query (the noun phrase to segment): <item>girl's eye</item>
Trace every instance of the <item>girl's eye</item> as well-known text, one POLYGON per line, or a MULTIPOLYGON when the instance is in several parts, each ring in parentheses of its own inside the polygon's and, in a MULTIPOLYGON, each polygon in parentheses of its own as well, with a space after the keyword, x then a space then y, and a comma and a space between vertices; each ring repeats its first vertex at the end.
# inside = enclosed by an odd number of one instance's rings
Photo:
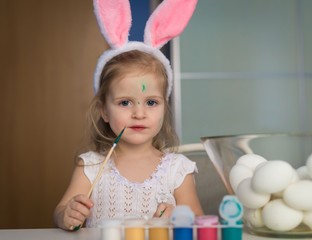
POLYGON ((147 103, 148 106, 153 106, 157 104, 158 103, 154 100, 148 100, 147 103))
POLYGON ((121 106, 128 106, 130 103, 130 101, 126 100, 124 100, 119 103, 121 106))

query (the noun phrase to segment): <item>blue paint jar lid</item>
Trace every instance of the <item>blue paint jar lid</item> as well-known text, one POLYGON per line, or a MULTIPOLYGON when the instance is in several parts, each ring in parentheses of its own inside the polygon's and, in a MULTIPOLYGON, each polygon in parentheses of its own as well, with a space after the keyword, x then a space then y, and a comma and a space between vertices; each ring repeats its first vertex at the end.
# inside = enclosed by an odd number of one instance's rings
POLYGON ((188 206, 184 205, 178 205, 173 211, 170 219, 172 224, 176 227, 190 227, 194 224, 195 216, 195 215, 192 210, 188 206))

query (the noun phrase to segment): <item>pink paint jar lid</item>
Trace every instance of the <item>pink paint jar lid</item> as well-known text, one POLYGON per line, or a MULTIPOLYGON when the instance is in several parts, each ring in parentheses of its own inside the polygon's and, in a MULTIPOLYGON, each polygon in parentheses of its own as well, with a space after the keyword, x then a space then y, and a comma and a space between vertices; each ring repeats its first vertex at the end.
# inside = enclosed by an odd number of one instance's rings
POLYGON ((200 216, 196 217, 195 222, 196 225, 201 226, 206 226, 217 225, 219 223, 219 219, 218 216, 214 215, 203 215, 205 216, 200 216))

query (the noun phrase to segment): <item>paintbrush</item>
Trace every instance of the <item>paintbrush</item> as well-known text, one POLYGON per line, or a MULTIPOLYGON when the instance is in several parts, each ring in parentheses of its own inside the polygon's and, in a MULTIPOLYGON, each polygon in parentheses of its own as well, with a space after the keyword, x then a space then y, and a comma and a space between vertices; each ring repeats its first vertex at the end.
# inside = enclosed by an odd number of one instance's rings
POLYGON ((162 216, 165 212, 167 208, 166 206, 160 213, 159 217, 163 217, 162 216))
MULTIPOLYGON (((102 163, 99 170, 97 175, 87 195, 89 199, 90 197, 92 192, 95 186, 99 180, 101 175, 108 160, 111 156, 113 152, 113 151, 117 145, 126 127, 124 127, 122 131, 120 133, 116 138, 114 141, 113 145, 106 156, 105 160, 102 163)), ((83 223, 81 225, 74 227, 74 229, 72 230, 76 231, 80 229, 83 223)))
POLYGON ((113 145, 107 155, 105 159, 102 163, 100 167, 99 171, 90 189, 87 195, 89 199, 93 190, 96 184, 100 178, 101 175, 108 160, 111 156, 113 152, 113 151, 117 145, 125 129, 125 126, 122 131, 120 133, 116 138, 114 141, 113 145))

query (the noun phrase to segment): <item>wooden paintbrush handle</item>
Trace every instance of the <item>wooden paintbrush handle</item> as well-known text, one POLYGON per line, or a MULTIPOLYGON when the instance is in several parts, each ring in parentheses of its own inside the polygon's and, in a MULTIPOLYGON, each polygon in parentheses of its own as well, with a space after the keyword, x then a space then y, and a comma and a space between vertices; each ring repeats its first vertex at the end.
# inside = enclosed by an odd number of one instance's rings
POLYGON ((87 195, 88 197, 89 199, 90 197, 92 192, 95 186, 99 180, 101 175, 108 160, 111 156, 114 149, 116 145, 115 143, 112 148, 110 150, 105 159, 102 163, 99 170, 97 175, 87 195))

